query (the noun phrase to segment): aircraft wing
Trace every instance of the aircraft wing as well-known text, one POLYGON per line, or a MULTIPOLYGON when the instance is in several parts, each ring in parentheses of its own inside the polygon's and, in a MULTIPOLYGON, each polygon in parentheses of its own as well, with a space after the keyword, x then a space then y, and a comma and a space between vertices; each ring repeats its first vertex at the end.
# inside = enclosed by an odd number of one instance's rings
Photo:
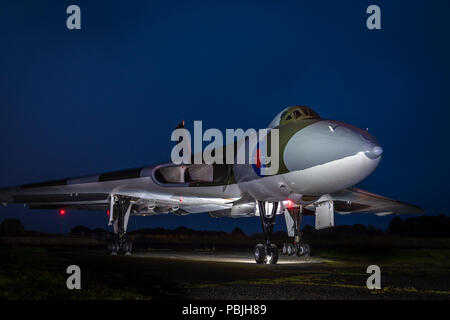
POLYGON ((105 193, 58 193, 56 194, 48 193, 46 194, 34 194, 30 195, 26 194, 19 194, 14 196, 14 202, 26 204, 30 209, 65 209, 93 211, 106 211, 109 207, 109 194, 105 193))
POLYGON ((384 216, 390 214, 422 214, 425 212, 420 207, 388 198, 372 193, 356 188, 350 188, 330 195, 334 203, 334 207, 335 211, 341 214, 358 213, 373 213, 379 216, 384 216))
MULTIPOLYGON (((234 200, 233 198, 215 198, 196 196, 181 196, 146 191, 132 190, 121 190, 113 194, 128 197, 132 202, 132 215, 152 215, 157 214, 172 213, 180 215, 230 209, 234 200)), ((36 194, 22 194, 19 189, 13 196, 13 203, 22 203, 27 205, 31 209, 37 209, 56 210, 61 209, 91 211, 105 211, 110 209, 111 201, 111 194, 107 192, 91 192, 87 193, 69 190, 47 190, 47 192, 36 194)))
POLYGON ((195 185, 196 181, 190 185, 186 183, 175 183, 169 187, 156 182, 152 176, 154 170, 159 166, 151 166, 141 168, 125 170, 78 178, 70 178, 46 182, 29 184, 16 187, 0 189, 0 203, 4 205, 11 203, 19 203, 27 205, 31 209, 60 209, 106 211, 111 207, 112 195, 127 197, 132 205, 131 215, 147 215, 160 214, 172 212, 180 215, 230 209, 233 202, 240 198, 240 193, 237 185, 230 185, 225 188, 221 185, 209 185, 205 187, 195 185))

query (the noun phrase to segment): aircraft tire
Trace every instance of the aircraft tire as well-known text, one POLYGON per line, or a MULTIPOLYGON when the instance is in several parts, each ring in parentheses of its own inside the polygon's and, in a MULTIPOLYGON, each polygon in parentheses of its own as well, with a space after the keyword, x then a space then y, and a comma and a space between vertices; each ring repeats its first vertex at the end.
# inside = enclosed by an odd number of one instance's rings
POLYGON ((277 264, 279 256, 278 248, 275 244, 271 244, 271 254, 270 264, 277 264))
POLYGON ((120 249, 121 253, 126 254, 124 253, 128 252, 128 242, 126 241, 124 241, 121 245, 120 249))
POLYGON ((125 255, 131 255, 132 251, 132 245, 131 241, 129 241, 125 242, 126 245, 125 250, 123 250, 125 255))
POLYGON ((294 244, 289 243, 287 246, 287 253, 290 257, 291 256, 294 254, 295 250, 294 246, 292 245, 294 244))
POLYGON ((304 244, 305 251, 304 256, 309 257, 310 255, 310 248, 309 244, 305 243, 307 244, 304 244))
POLYGON ((107 252, 109 255, 112 251, 112 243, 113 242, 109 241, 107 243, 107 252))
POLYGON ((264 245, 260 244, 257 244, 255 248, 254 254, 255 256, 255 260, 257 264, 262 264, 265 262, 266 258, 266 251, 264 245))
POLYGON ((299 256, 299 257, 304 255, 305 253, 305 246, 303 244, 299 244, 298 246, 297 244, 297 256, 299 256))
POLYGON ((287 248, 288 244, 286 242, 285 244, 284 242, 282 251, 283 255, 287 255, 287 248))
POLYGON ((119 246, 117 242, 115 241, 110 241, 108 244, 108 253, 111 255, 117 255, 119 251, 119 246))

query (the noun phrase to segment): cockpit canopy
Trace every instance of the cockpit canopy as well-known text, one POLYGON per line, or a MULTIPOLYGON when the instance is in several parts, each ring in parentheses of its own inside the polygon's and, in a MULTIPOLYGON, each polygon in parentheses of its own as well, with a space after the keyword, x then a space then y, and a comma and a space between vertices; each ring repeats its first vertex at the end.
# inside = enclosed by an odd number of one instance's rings
POLYGON ((268 128, 272 128, 292 122, 303 120, 320 119, 320 116, 314 111, 310 108, 306 106, 292 106, 285 109, 278 114, 270 124, 268 128))

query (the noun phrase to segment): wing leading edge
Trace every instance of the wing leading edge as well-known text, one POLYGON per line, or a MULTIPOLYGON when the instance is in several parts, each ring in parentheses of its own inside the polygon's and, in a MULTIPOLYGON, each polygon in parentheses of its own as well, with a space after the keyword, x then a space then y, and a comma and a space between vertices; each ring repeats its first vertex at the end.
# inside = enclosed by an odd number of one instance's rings
POLYGON ((421 214, 426 213, 420 207, 388 198, 356 188, 350 188, 331 195, 331 197, 334 202, 335 211, 341 214, 358 213, 372 213, 378 216, 384 216, 390 214, 421 214))

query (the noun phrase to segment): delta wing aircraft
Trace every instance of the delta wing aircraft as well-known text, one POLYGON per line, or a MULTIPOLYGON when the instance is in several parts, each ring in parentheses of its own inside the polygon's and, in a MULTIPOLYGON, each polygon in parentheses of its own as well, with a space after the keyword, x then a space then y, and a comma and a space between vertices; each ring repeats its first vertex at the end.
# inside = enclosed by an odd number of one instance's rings
POLYGON ((33 209, 50 209, 107 211, 116 237, 108 243, 109 254, 131 254, 132 245, 126 236, 129 217, 133 215, 154 215, 168 213, 180 215, 208 212, 211 217, 230 217, 234 218, 260 216, 265 239, 265 243, 256 245, 254 252, 256 263, 276 264, 278 260, 278 247, 270 241, 277 214, 284 214, 289 236, 294 238, 292 243, 284 244, 282 252, 289 255, 308 255, 311 247, 302 240, 300 227, 303 215, 314 215, 316 230, 334 226, 334 211, 340 214, 361 213, 372 213, 378 215, 424 213, 419 207, 394 200, 352 187, 372 173, 380 162, 383 150, 375 138, 367 132, 345 123, 320 118, 316 112, 306 106, 291 106, 279 113, 269 125, 268 130, 279 129, 279 163, 278 174, 261 176, 261 164, 176 164, 172 162, 133 169, 105 173, 97 175, 22 185, 18 187, 0 189, 0 202, 5 205, 9 203, 22 203, 33 209))

